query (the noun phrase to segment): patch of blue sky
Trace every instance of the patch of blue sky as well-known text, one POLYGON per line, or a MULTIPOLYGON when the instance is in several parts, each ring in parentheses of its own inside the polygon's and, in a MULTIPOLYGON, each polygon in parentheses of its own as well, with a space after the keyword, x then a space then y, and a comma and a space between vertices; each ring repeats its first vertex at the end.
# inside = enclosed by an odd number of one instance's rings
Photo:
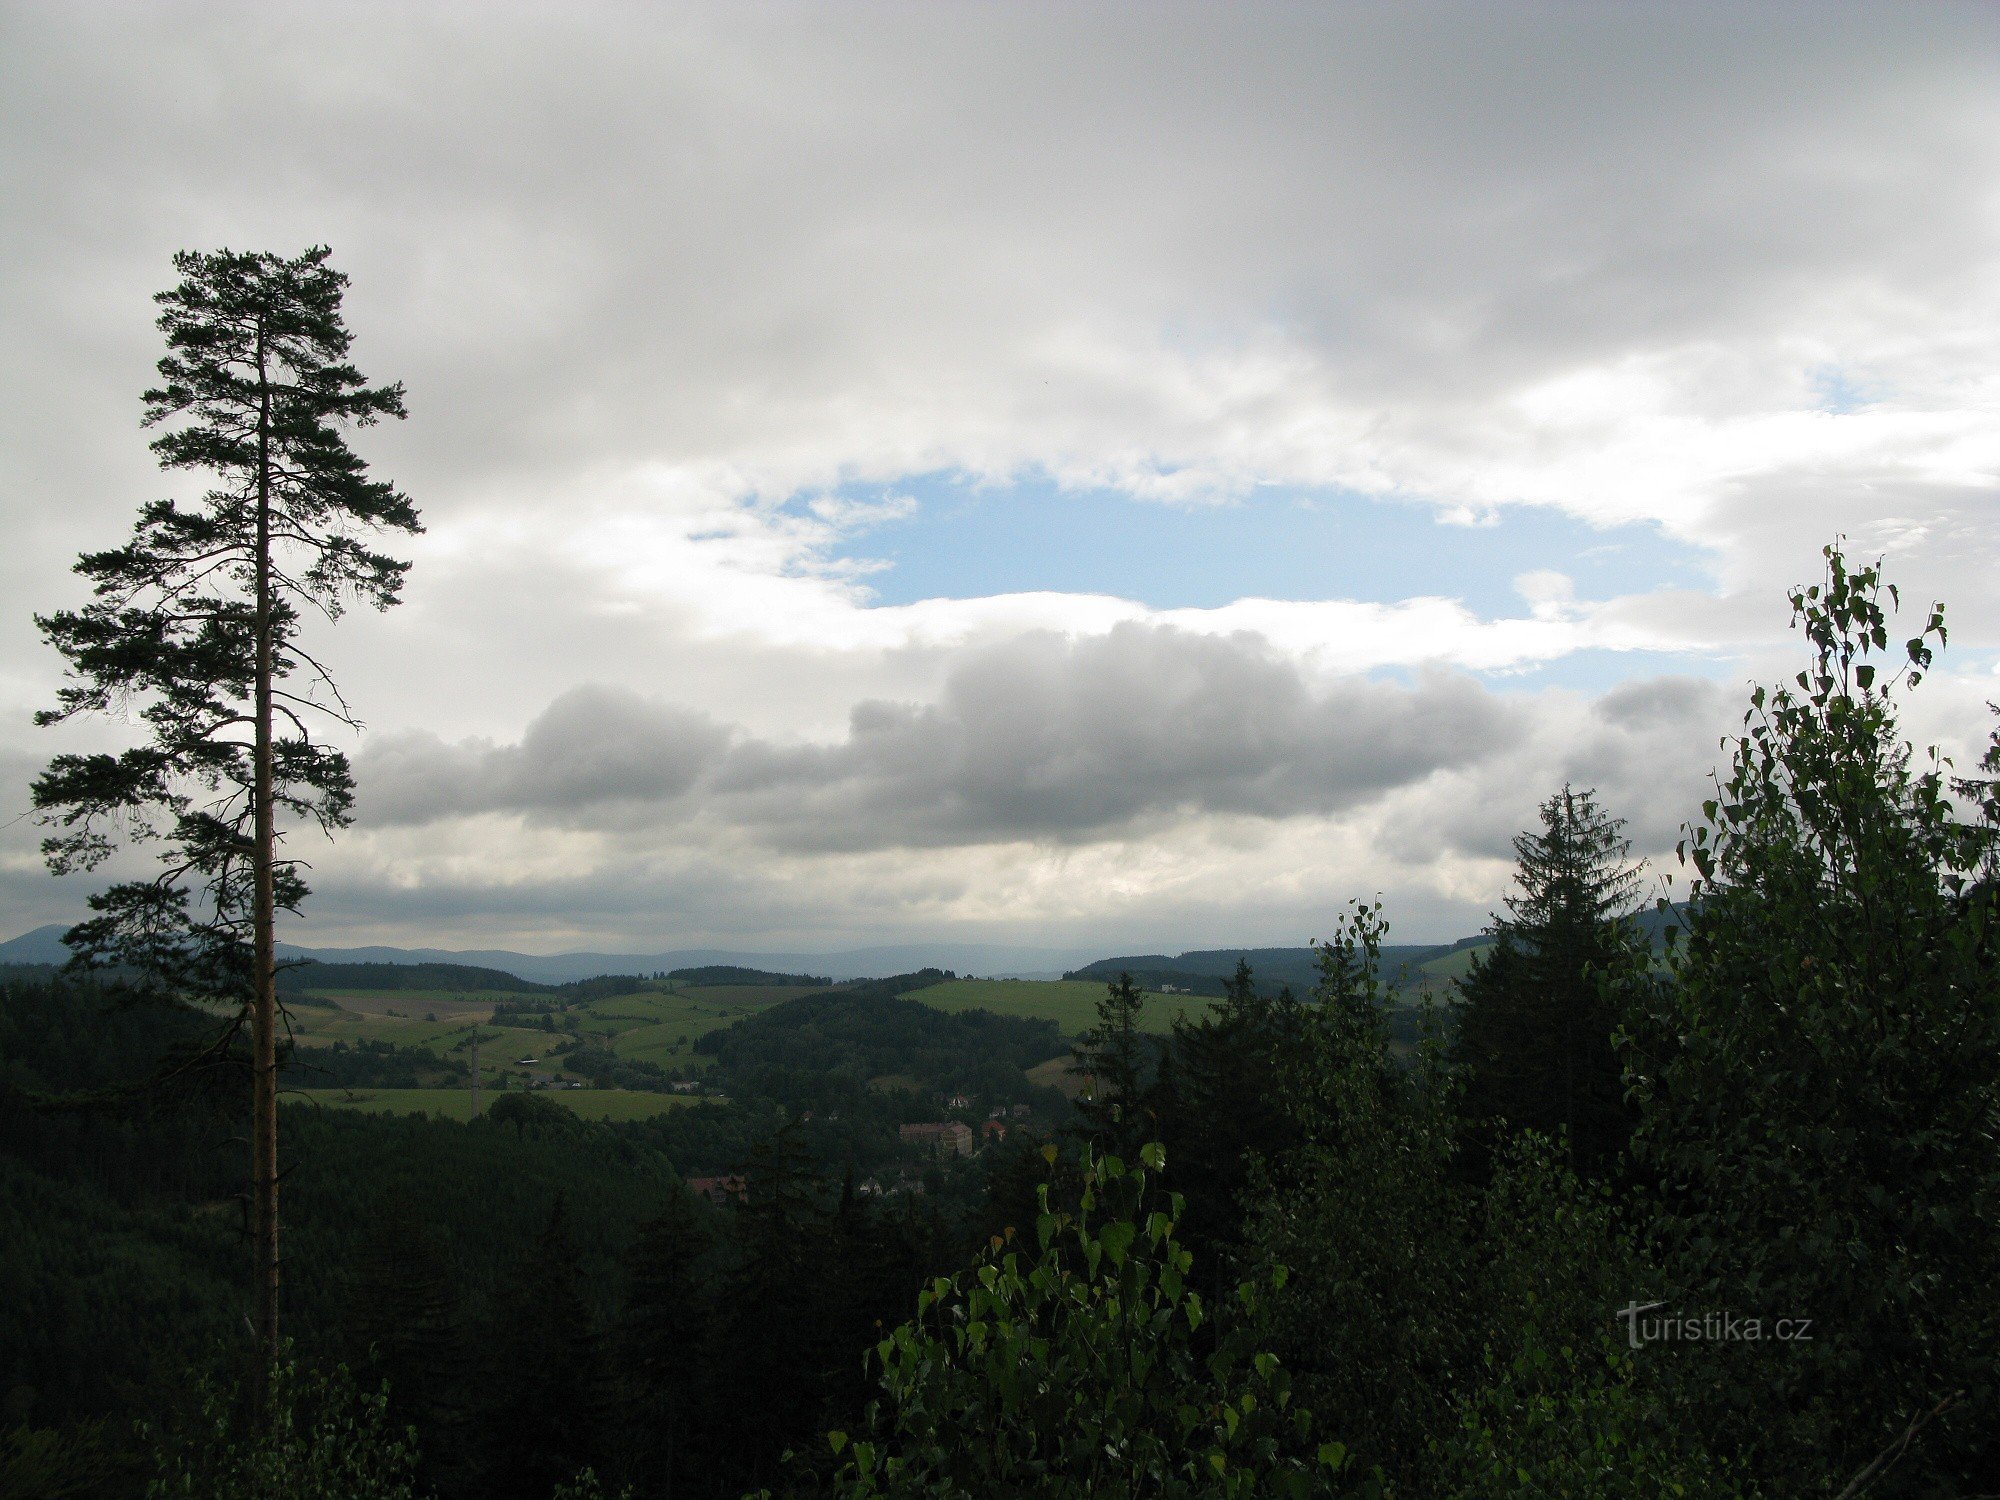
POLYGON ((833 556, 886 564, 864 580, 882 605, 1038 591, 1115 595, 1158 609, 1216 607, 1247 597, 1293 600, 1349 599, 1388 604, 1415 597, 1453 598, 1483 619, 1520 617, 1529 611, 1514 585, 1523 573, 1552 569, 1571 578, 1578 599, 1599 599, 1669 587, 1705 590, 1713 586, 1706 554, 1645 524, 1599 529, 1548 507, 1503 506, 1490 526, 1443 524, 1432 506, 1337 491, 1269 487, 1227 505, 1173 505, 1133 498, 1115 490, 1065 491, 1040 476, 985 487, 948 472, 915 476, 891 484, 845 486, 837 498, 867 505, 900 495, 916 502, 906 514, 844 537, 833 556))
POLYGON ((1887 393, 1883 386, 1859 371, 1836 365, 1823 365, 1812 370, 1808 378, 1816 399, 1816 409, 1830 414, 1843 415, 1862 410, 1883 400, 1887 393))

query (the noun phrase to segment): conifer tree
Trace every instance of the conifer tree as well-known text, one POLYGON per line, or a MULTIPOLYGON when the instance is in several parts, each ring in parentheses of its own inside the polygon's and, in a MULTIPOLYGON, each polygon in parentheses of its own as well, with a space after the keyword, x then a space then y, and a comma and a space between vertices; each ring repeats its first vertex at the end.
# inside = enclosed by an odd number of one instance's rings
MULTIPOLYGON (((1260 994, 1247 961, 1240 960, 1219 1004, 1198 1014, 1175 1017, 1172 1040, 1173 1089, 1157 1090, 1160 1139, 1175 1167, 1175 1180, 1189 1201, 1182 1224, 1191 1244, 1202 1250, 1240 1238, 1242 1200, 1254 1159, 1272 1165, 1293 1137, 1280 1094, 1270 1086, 1298 1049, 1303 1035, 1304 1011, 1286 987, 1275 998, 1260 994)), ((1210 1255, 1208 1259, 1221 1269, 1222 1257, 1210 1255)))
POLYGON ((167 346, 158 385, 144 393, 144 425, 166 429, 150 446, 164 469, 208 475, 213 485, 197 500, 159 499, 144 506, 129 542, 81 557, 76 570, 94 586, 90 604, 36 618, 44 635, 66 658, 68 680, 43 725, 85 714, 135 712, 145 739, 120 753, 59 754, 34 787, 48 865, 57 875, 95 868, 112 854, 119 835, 164 849, 154 878, 121 881, 90 899, 94 915, 66 935, 79 963, 126 966, 149 976, 165 993, 224 1002, 235 1016, 211 1055, 224 1056, 246 1022, 250 1040, 254 1321, 261 1369, 275 1357, 278 1335, 276 913, 297 911, 306 893, 298 859, 282 853, 282 822, 334 830, 349 822, 353 783, 346 756, 314 737, 327 723, 355 726, 346 702, 301 638, 306 610, 334 619, 354 599, 382 608, 395 603, 407 565, 363 545, 366 533, 419 531, 415 508, 393 485, 370 478, 344 431, 404 414, 401 385, 369 386, 346 359, 351 341, 340 311, 346 281, 320 246, 289 260, 268 253, 180 252, 173 262, 181 283, 156 298, 167 346))
POLYGON ((633 1388, 633 1406, 647 1449, 642 1462, 652 1481, 650 1492, 669 1497, 676 1492, 677 1471, 683 1462, 682 1439, 702 1390, 702 1373, 709 1361, 713 1313, 712 1292, 702 1267, 711 1236, 690 1190, 670 1190, 658 1216, 643 1227, 629 1261, 630 1278, 621 1341, 633 1388))
POLYGON ((504 1283, 495 1305, 483 1451, 487 1472, 479 1492, 503 1500, 541 1500, 557 1485, 598 1461, 605 1415, 600 1343, 586 1298, 584 1269, 563 1198, 559 1195, 543 1228, 504 1283))
POLYGON ((1518 894, 1506 898, 1510 916, 1494 920, 1492 947, 1474 956, 1469 974, 1461 982, 1456 1055, 1466 1074, 1466 1110, 1485 1135, 1504 1126, 1566 1139, 1572 1168, 1585 1175, 1599 1174, 1617 1159, 1632 1127, 1613 1039, 1620 1018, 1616 982, 1631 970, 1643 941, 1633 923, 1639 880, 1622 824, 1599 806, 1592 791, 1565 787, 1540 806, 1541 830, 1516 837, 1518 894))
POLYGON ((823 1406, 833 1357, 832 1325, 835 1314, 825 1295, 835 1241, 812 1161, 794 1123, 757 1145, 742 1169, 746 1195, 734 1211, 732 1226, 737 1262, 726 1284, 719 1346, 723 1354, 717 1373, 717 1402, 744 1480, 758 1483, 772 1478, 783 1443, 802 1439, 823 1406))
POLYGON ((344 1322, 353 1355, 350 1365, 367 1384, 386 1384, 388 1417, 398 1428, 411 1427, 421 1433, 419 1472, 434 1483, 456 1467, 463 1439, 464 1384, 468 1364, 448 1242, 438 1224, 427 1221, 413 1200, 392 1202, 374 1218, 359 1254, 344 1322))
POLYGON ((1080 1036, 1073 1050, 1073 1069, 1087 1077, 1090 1091, 1076 1103, 1084 1122, 1083 1132, 1099 1151, 1130 1156, 1150 1137, 1150 1123, 1145 1114, 1146 1041, 1139 1027, 1144 997, 1128 973, 1121 973, 1118 979, 1107 984, 1106 996, 1098 1003, 1096 1024, 1080 1036))

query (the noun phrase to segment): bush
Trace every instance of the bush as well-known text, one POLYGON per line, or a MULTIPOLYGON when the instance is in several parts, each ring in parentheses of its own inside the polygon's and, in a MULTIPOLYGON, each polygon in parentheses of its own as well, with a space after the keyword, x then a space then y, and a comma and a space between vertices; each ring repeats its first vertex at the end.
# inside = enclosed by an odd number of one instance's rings
MULTIPOLYGON (((1141 1218, 1148 1172, 1127 1169, 1117 1157, 1085 1157, 1077 1212, 1053 1212, 1044 1186, 1032 1252, 999 1237, 973 1272, 935 1280, 920 1294, 917 1315, 876 1346, 884 1397, 869 1407, 864 1436, 829 1435, 839 1466, 830 1489, 842 1497, 925 1496, 951 1500, 1015 1493, 1078 1500, 1107 1493, 1204 1498, 1335 1493, 1348 1458, 1340 1443, 1315 1444, 1311 1415, 1293 1404, 1288 1373, 1261 1345, 1268 1288, 1283 1285, 1283 1270, 1238 1287, 1232 1305, 1210 1312, 1187 1282, 1193 1256, 1176 1240, 1179 1195, 1141 1218)), ((1163 1164, 1158 1145, 1141 1152, 1146 1169, 1163 1164)))
POLYGON ((242 1392, 205 1379, 196 1383, 189 1410, 162 1431, 141 1430, 153 1450, 153 1477, 145 1492, 149 1500, 414 1500, 417 1457, 413 1433, 393 1431, 387 1419, 387 1388, 371 1392, 358 1388, 344 1366, 321 1372, 298 1364, 287 1351, 272 1368, 267 1409, 260 1421, 251 1422, 242 1392))

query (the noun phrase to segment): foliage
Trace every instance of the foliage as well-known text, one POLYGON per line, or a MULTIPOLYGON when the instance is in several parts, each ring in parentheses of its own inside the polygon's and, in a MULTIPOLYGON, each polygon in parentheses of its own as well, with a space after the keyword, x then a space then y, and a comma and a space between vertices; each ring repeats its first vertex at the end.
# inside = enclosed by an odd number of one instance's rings
POLYGON ((360 1390, 343 1367, 317 1371, 282 1354, 273 1366, 261 1421, 245 1421, 245 1405, 237 1393, 204 1379, 197 1384, 190 1411, 145 1435, 153 1441, 152 1478, 144 1494, 152 1500, 415 1500, 416 1453, 412 1436, 390 1427, 386 1393, 360 1390))
POLYGON ((706 965, 673 970, 666 976, 669 980, 690 987, 717 986, 770 986, 831 987, 833 980, 822 976, 779 973, 732 965, 706 965))
POLYGON ((904 1076, 935 1092, 1021 1093, 1021 1072, 1064 1051, 1055 1022, 1000 1016, 978 1008, 949 1014, 882 988, 853 986, 789 1000, 699 1038, 695 1050, 713 1058, 733 1083, 744 1080, 767 1092, 787 1071, 842 1076, 863 1083, 880 1076, 904 1076))
POLYGON ((1098 1003, 1096 1024, 1080 1036, 1072 1049, 1072 1071, 1088 1079, 1087 1092, 1077 1103, 1081 1134, 1100 1151, 1131 1156, 1154 1132, 1146 1091, 1151 1049, 1141 1027, 1143 995, 1128 973, 1107 984, 1105 996, 1098 1003))
POLYGON ((1574 1167, 1586 1175, 1603 1174, 1616 1163, 1633 1126, 1613 1040, 1622 1007, 1616 986, 1620 978, 1645 963, 1646 941, 1631 921, 1639 882, 1621 822, 1597 805, 1593 792, 1565 786, 1540 806, 1541 830, 1516 837, 1518 894, 1506 898, 1510 916, 1492 923, 1493 946, 1475 955, 1460 989, 1454 1056, 1462 1068, 1467 1112, 1486 1136, 1509 1127, 1531 1129, 1565 1141, 1574 1167))
POLYGON ((1578 1179, 1556 1143, 1527 1131, 1501 1145, 1479 1207, 1468 1305, 1477 1311, 1478 1367, 1467 1374, 1447 1425, 1429 1439, 1423 1492, 1471 1500, 1499 1497, 1625 1500, 1629 1497, 1717 1496, 1741 1493, 1739 1482, 1709 1457, 1701 1443, 1673 1427, 1658 1393, 1643 1382, 1635 1354, 1620 1345, 1608 1315, 1646 1281, 1645 1265, 1605 1186, 1578 1179))
POLYGON ((1113 1494, 1172 1497, 1326 1494, 1345 1465, 1345 1450, 1336 1442, 1314 1447, 1312 1418, 1292 1401, 1289 1375, 1272 1355, 1259 1351, 1268 1289, 1283 1286, 1283 1272, 1239 1286, 1233 1304, 1210 1310, 1187 1283, 1193 1257, 1176 1240, 1177 1199, 1143 1216, 1148 1169, 1158 1170, 1164 1157, 1155 1145, 1131 1171, 1117 1157, 1085 1157, 1077 1212, 1054 1212, 1045 1195, 1032 1252, 1001 1240, 968 1274, 936 1278, 919 1294, 915 1319, 896 1328, 876 1348, 883 1393, 856 1437, 835 1431, 828 1441, 840 1464, 831 1492, 843 1496, 983 1497, 998 1494, 1085 1497, 1113 1494))
POLYGON ((1635 1384, 1633 1357, 1607 1337, 1578 1349, 1531 1345, 1506 1362, 1493 1364, 1475 1394, 1460 1407, 1458 1427, 1432 1445, 1429 1459, 1441 1477, 1440 1487, 1426 1492, 1451 1500, 1716 1500, 1756 1493, 1726 1467, 1661 1428, 1635 1384))
POLYGON ((83 1425, 66 1431, 32 1428, 22 1424, 0 1431, 0 1496, 37 1500, 88 1500, 92 1497, 114 1493, 114 1486, 125 1487, 131 1476, 119 1472, 126 1467, 107 1444, 100 1424, 83 1425))
POLYGON ((498 1315, 486 1351, 485 1398, 478 1452, 482 1493, 511 1500, 539 1500, 560 1482, 602 1458, 607 1401, 598 1333, 586 1296, 581 1257, 563 1197, 558 1197, 541 1229, 502 1283, 496 1305, 498 1315))
POLYGON ((1427 1045, 1409 1069, 1391 1058, 1382 1012, 1378 959, 1384 927, 1378 904, 1355 902, 1322 953, 1322 976, 1301 1042, 1278 1083, 1296 1140, 1279 1179, 1266 1183, 1248 1229, 1249 1253, 1293 1270, 1276 1308, 1277 1348, 1297 1370, 1303 1395, 1319 1409, 1340 1412, 1345 1434, 1361 1457, 1396 1474, 1444 1424, 1454 1393, 1476 1354, 1476 1319, 1468 1298, 1469 1206, 1451 1178, 1454 1138, 1450 1081, 1437 1046, 1427 1045))
POLYGON ((631 1378, 626 1400, 634 1409, 634 1428, 644 1435, 637 1464, 650 1478, 671 1482, 691 1415, 700 1408, 702 1373, 710 1363, 714 1308, 707 1294, 710 1278, 703 1265, 712 1241, 708 1226, 690 1192, 669 1188, 657 1216, 645 1224, 629 1259, 628 1295, 619 1334, 623 1364, 631 1378))
POLYGON ((1946 638, 1941 608, 1896 652, 1899 670, 1885 675, 1872 659, 1891 647, 1879 568, 1852 569, 1828 547, 1824 582, 1791 595, 1812 659, 1789 685, 1754 691, 1728 775, 1682 847, 1695 872, 1690 938, 1634 1027, 1634 1064, 1645 1114, 1635 1145, 1667 1193, 1660 1241, 1675 1311, 1814 1320, 1811 1341, 1708 1343, 1658 1352, 1679 1362, 1691 1418, 1746 1455, 1771 1484, 1796 1493, 1852 1474, 1931 1406, 1961 1391, 1965 1402, 1925 1433, 1887 1481, 1905 1493, 1961 1482, 1979 1463, 1994 1463, 2000 1271, 2000 972, 1990 911, 1970 882, 1993 860, 1994 828, 1962 818, 1939 760, 1919 761, 1897 728, 1897 695, 1916 686, 1946 638))
POLYGON ((1176 1163, 1176 1184, 1188 1201, 1183 1233, 1204 1254, 1240 1241, 1246 1199, 1257 1172, 1266 1172, 1282 1158, 1296 1140, 1292 1119, 1274 1082, 1285 1074, 1303 1041, 1308 1023, 1306 1010, 1286 988, 1273 997, 1260 992, 1248 963, 1240 959, 1235 973, 1225 984, 1221 1003, 1199 1017, 1177 1017, 1163 1068, 1164 1083, 1152 1093, 1162 1142, 1176 1163))

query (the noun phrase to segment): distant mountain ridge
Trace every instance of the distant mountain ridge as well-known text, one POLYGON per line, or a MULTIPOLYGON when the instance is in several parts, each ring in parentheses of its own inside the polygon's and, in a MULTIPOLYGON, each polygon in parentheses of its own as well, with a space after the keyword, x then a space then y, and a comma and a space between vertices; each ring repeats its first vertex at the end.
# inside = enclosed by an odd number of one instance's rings
MULTIPOLYGON (((1110 981, 1126 970, 1145 988, 1172 986, 1199 994, 1218 994, 1240 958, 1249 962, 1262 988, 1288 985, 1301 996, 1310 991, 1318 976, 1317 951, 1310 947, 1243 947, 1093 959, 1091 950, 966 943, 926 943, 823 952, 756 952, 748 950, 696 949, 631 955, 585 951, 536 956, 504 950, 407 949, 394 947, 319 948, 279 944, 280 958, 309 958, 325 964, 454 965, 496 970, 532 984, 563 985, 598 977, 734 967, 783 974, 824 976, 834 981, 902 975, 930 968, 990 977, 1110 981)), ((1391 985, 1412 982, 1426 962, 1491 941, 1483 932, 1445 944, 1386 946, 1382 952, 1384 977, 1391 985)), ((70 957, 61 940, 65 925, 49 924, 0 944, 0 964, 63 964, 70 957)), ((1666 929, 1685 920, 1682 907, 1663 912, 1648 906, 1633 918, 1657 948, 1666 929)))
MULTIPOLYGON (((579 952, 539 955, 500 950, 409 949, 387 946, 328 948, 278 944, 280 958, 307 958, 329 964, 447 964, 497 970, 531 983, 559 985, 607 975, 668 973, 679 970, 727 967, 846 980, 904 974, 932 968, 991 977, 1056 978, 1066 969, 1093 956, 1090 949, 940 942, 872 947, 830 952, 767 952, 727 949, 697 949, 638 954, 579 952)), ((0 944, 0 964, 63 964, 70 956, 60 939, 66 925, 49 924, 0 944)))
MULTIPOLYGON (((1065 973, 1064 979, 1111 982, 1127 972, 1141 988, 1220 996, 1223 982, 1234 974, 1239 961, 1248 963, 1260 990, 1269 993, 1286 986, 1302 998, 1311 992, 1320 974, 1318 950, 1310 946, 1297 948, 1236 948, 1188 951, 1174 956, 1151 954, 1100 959, 1065 973)), ((1494 941, 1489 933, 1482 932, 1442 945, 1385 945, 1380 952, 1382 980, 1392 988, 1433 982, 1457 972, 1459 965, 1449 970, 1437 962, 1464 951, 1484 947, 1494 941)), ((1663 947, 1667 931, 1685 927, 1685 905, 1661 909, 1649 906, 1634 914, 1631 921, 1656 949, 1663 947)))

